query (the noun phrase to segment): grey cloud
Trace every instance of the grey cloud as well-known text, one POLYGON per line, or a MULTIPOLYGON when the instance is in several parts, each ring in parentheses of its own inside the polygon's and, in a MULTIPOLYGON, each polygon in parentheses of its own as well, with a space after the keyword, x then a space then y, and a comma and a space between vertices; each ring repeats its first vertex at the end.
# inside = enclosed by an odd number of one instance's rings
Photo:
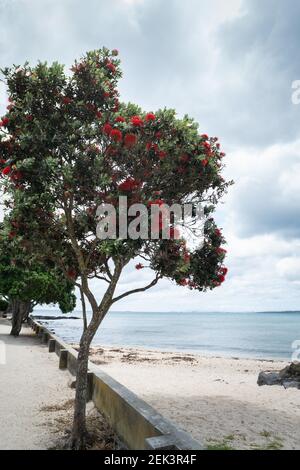
POLYGON ((220 113, 222 117, 228 116, 224 123, 223 132, 230 143, 249 144, 256 146, 263 146, 279 142, 284 142, 299 136, 299 127, 300 107, 292 104, 291 99, 292 92, 291 88, 292 82, 300 77, 299 61, 297 60, 300 35, 299 25, 300 3, 292 0, 287 3, 277 0, 245 0, 242 9, 245 13, 240 17, 221 26, 218 33, 218 42, 220 49, 220 59, 219 68, 224 70, 224 82, 223 86, 224 98, 220 102, 220 113))

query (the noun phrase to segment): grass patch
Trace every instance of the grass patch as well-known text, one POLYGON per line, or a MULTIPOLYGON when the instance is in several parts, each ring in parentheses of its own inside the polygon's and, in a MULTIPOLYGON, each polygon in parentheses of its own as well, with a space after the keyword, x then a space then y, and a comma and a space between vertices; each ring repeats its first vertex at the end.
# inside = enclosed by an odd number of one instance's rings
POLYGON ((266 438, 267 440, 266 444, 262 445, 255 445, 251 446, 252 450, 281 450, 284 446, 283 442, 281 438, 277 436, 272 437, 272 433, 271 433, 267 431, 264 431, 258 434, 262 435, 261 436, 266 438))
POLYGON ((222 451, 230 451, 235 450, 231 444, 233 440, 234 442, 235 436, 233 435, 228 435, 223 437, 223 439, 218 441, 213 439, 210 439, 211 443, 207 445, 207 450, 222 451))

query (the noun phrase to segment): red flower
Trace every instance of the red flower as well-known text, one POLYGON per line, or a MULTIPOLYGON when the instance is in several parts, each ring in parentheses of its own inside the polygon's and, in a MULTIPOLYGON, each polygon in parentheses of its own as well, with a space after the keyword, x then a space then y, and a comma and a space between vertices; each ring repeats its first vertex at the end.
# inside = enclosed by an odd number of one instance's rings
POLYGON ((156 118, 156 116, 152 113, 148 113, 145 118, 146 121, 154 121, 156 118))
POLYGON ((222 283, 225 281, 225 276, 223 275, 219 275, 218 278, 219 282, 222 283))
POLYGON ((136 144, 137 140, 137 136, 134 134, 126 134, 124 138, 124 140, 125 146, 129 148, 134 146, 136 144))
POLYGON ((220 229, 216 229, 215 231, 215 235, 220 238, 222 235, 222 233, 220 229))
POLYGON ((95 105, 91 103, 88 103, 85 105, 88 110, 92 112, 96 111, 96 107, 95 105))
POLYGON ((190 157, 186 154, 185 154, 181 156, 180 159, 181 162, 186 163, 190 160, 190 157))
POLYGON ((33 116, 31 115, 27 115, 26 118, 26 120, 30 122, 31 121, 33 120, 33 116))
POLYGON ((189 263, 191 258, 191 255, 190 254, 186 252, 185 254, 184 252, 184 261, 185 263, 189 263))
POLYGON ((165 151, 161 151, 160 150, 159 155, 160 160, 162 160, 167 157, 167 153, 165 151))
POLYGON ((208 164, 208 160, 206 159, 205 159, 203 161, 202 159, 202 164, 205 168, 208 164))
POLYGON ((144 265, 140 263, 136 265, 135 268, 135 269, 139 270, 144 269, 144 265))
POLYGON ((1 122, 0 120, 0 126, 4 126, 3 127, 8 125, 9 123, 9 118, 5 117, 4 118, 3 117, 1 122))
POLYGON ((112 126, 108 123, 106 123, 103 127, 103 132, 108 135, 110 135, 112 130, 112 126))
POLYGON ((201 136, 204 140, 208 140, 209 138, 207 134, 202 134, 201 136))
POLYGON ((15 231, 11 231, 9 234, 9 239, 13 239, 17 234, 15 231))
POLYGON ((226 276, 228 272, 228 268, 226 267, 225 267, 220 270, 220 271, 223 276, 226 276))
POLYGON ((121 142, 122 140, 122 133, 121 131, 117 129, 113 129, 110 133, 110 136, 113 140, 117 142, 121 142))
POLYGON ((125 118, 121 116, 117 116, 115 119, 115 122, 125 122, 125 118))
POLYGON ((23 177, 23 176, 22 172, 18 171, 14 171, 11 177, 12 180, 17 181, 22 179, 23 177))
POLYGON ((106 64, 106 67, 113 73, 117 72, 116 71, 116 68, 114 64, 112 62, 108 61, 106 64))
POLYGON ((63 97, 63 98, 62 100, 65 105, 67 105, 71 103, 72 101, 73 100, 69 97, 63 97))
POLYGON ((156 152, 158 152, 158 145, 150 142, 146 144, 146 151, 148 152, 153 149, 156 152))
POLYGON ((155 135, 157 139, 160 139, 162 135, 162 134, 159 130, 158 133, 157 131, 155 135))
POLYGON ((219 281, 213 280, 213 285, 217 287, 219 287, 221 284, 219 281))
POLYGON ((118 189, 121 191, 132 191, 138 188, 139 186, 139 184, 135 179, 129 178, 122 182, 123 183, 119 184, 118 189))
POLYGON ((226 155, 226 153, 222 152, 220 154, 221 157, 225 157, 226 155))
POLYGON ((73 268, 69 269, 67 273, 69 278, 74 279, 76 279, 77 275, 76 271, 74 270, 76 269, 71 269, 73 268))
POLYGON ((227 250, 221 247, 218 247, 216 251, 218 255, 226 254, 227 252, 227 250))
POLYGON ((96 111, 96 117, 99 119, 103 118, 102 117, 102 113, 100 111, 96 111))
POLYGON ((141 127, 143 126, 143 122, 141 118, 138 116, 134 116, 131 118, 131 122, 133 126, 137 127, 141 127))
POLYGON ((2 175, 8 175, 12 170, 10 166, 5 167, 2 171, 2 175))
POLYGON ((186 279, 182 279, 177 283, 181 286, 187 286, 189 283, 190 282, 186 279))

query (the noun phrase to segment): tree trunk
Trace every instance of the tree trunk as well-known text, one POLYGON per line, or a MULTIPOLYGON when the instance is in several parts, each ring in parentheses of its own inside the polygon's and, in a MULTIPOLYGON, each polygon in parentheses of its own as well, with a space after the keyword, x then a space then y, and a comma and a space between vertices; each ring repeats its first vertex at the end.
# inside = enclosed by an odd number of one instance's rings
POLYGON ((12 328, 10 334, 11 335, 15 336, 19 336, 22 326, 23 318, 27 318, 30 312, 31 306, 31 302, 29 301, 22 301, 15 299, 14 299, 11 304, 12 312, 12 328))
POLYGON ((28 309, 27 307, 26 307, 23 312, 23 314, 22 323, 28 322, 27 321, 30 314, 31 313, 32 313, 34 306, 33 302, 31 302, 30 301, 28 309))
POLYGON ((83 333, 80 343, 80 347, 78 355, 76 381, 76 388, 74 408, 74 417, 71 438, 69 445, 70 448, 74 450, 81 450, 85 449, 89 436, 86 427, 86 413, 87 391, 87 378, 88 368, 89 350, 91 342, 96 332, 101 321, 99 323, 92 320, 85 331, 83 333))
POLYGON ((86 305, 85 300, 84 293, 82 288, 80 288, 81 300, 82 307, 83 321, 83 330, 85 331, 87 328, 87 322, 86 305))

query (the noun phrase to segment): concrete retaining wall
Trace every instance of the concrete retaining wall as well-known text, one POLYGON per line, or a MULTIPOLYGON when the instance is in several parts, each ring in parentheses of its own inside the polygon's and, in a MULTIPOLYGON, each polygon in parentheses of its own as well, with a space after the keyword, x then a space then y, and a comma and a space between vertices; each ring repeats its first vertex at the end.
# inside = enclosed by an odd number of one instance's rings
MULTIPOLYGON (((98 410, 106 417, 121 440, 130 450, 147 449, 200 450, 204 448, 196 441, 188 434, 180 430, 161 415, 153 408, 107 374, 102 371, 98 366, 89 362, 89 397, 94 403, 98 410)), ((78 353, 66 343, 33 318, 29 318, 29 324, 45 344, 49 343, 49 351, 55 351, 59 358, 59 367, 68 369, 72 375, 76 375, 78 353)))

